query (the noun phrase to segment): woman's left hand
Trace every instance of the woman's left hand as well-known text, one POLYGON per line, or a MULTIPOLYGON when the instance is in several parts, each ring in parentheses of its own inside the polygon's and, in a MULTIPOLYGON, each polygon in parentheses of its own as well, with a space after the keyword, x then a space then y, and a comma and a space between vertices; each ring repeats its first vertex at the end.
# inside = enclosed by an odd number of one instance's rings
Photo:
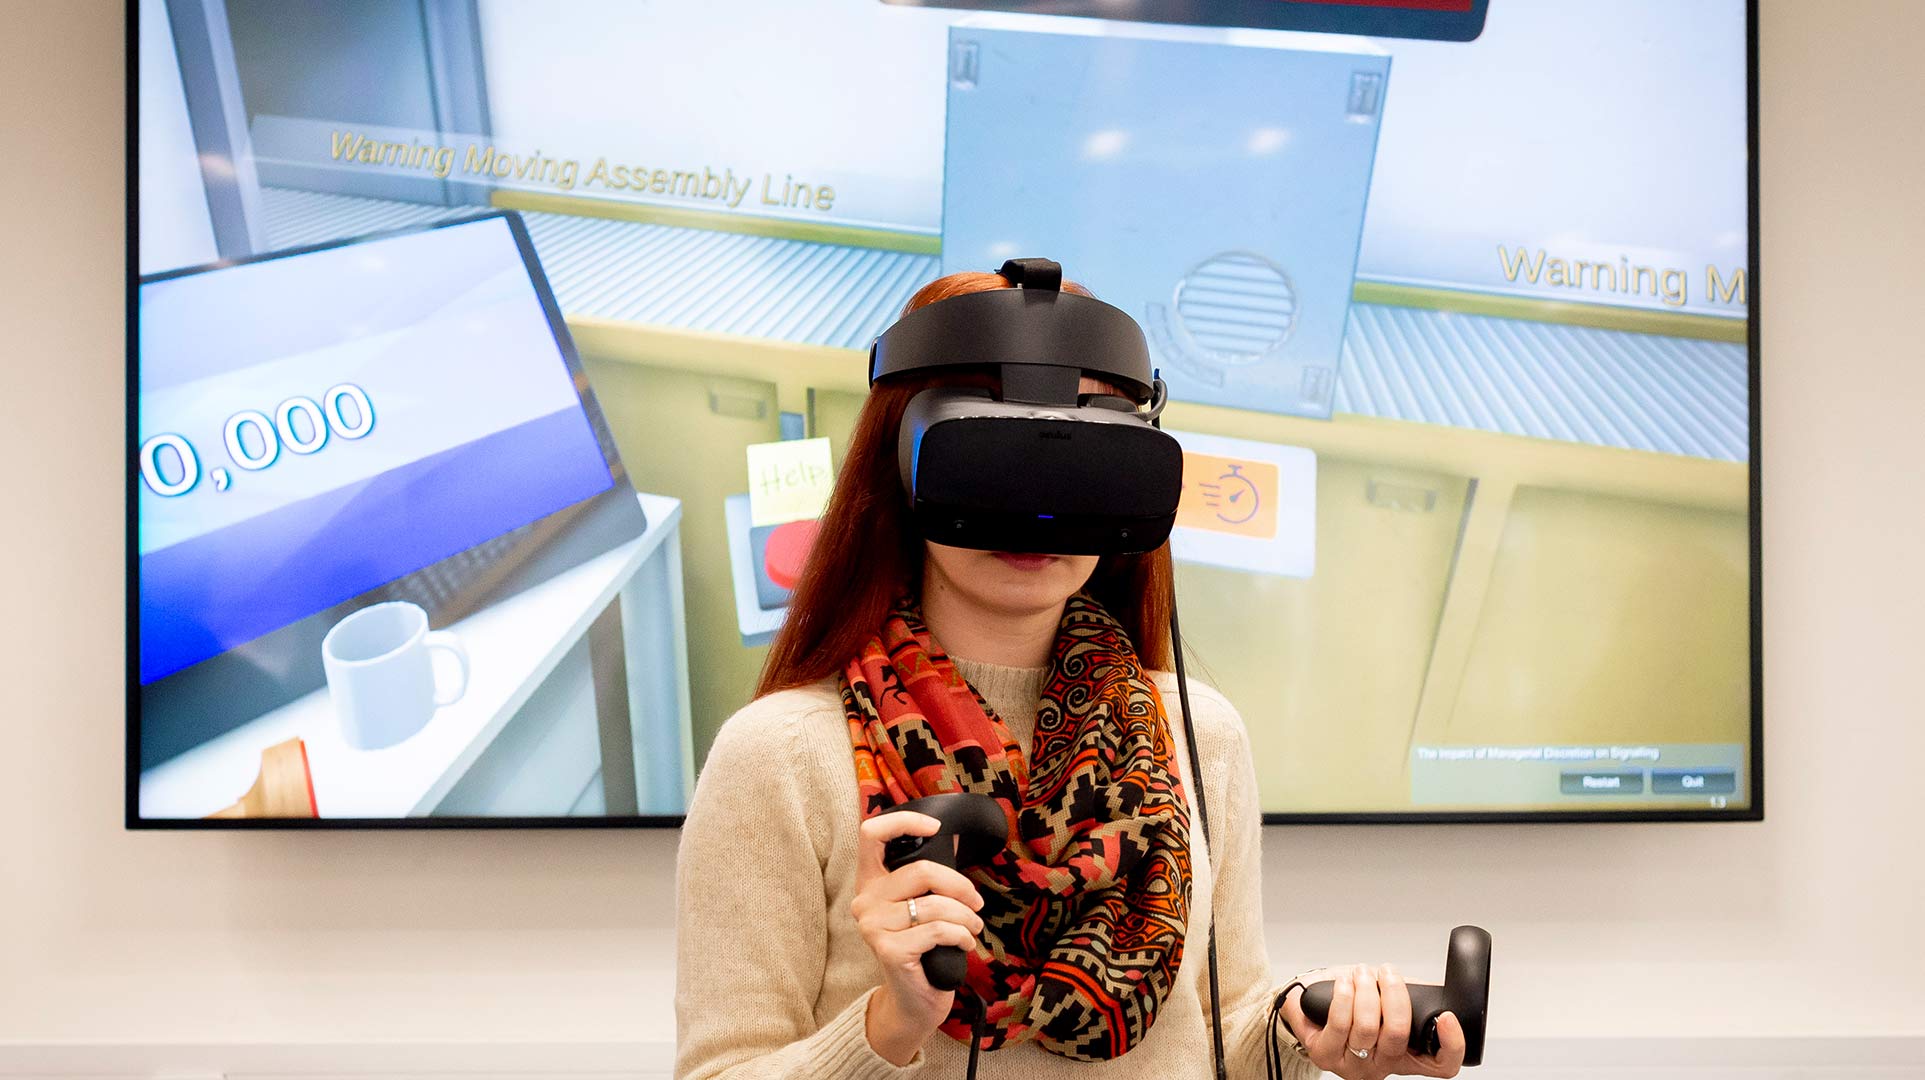
POLYGON ((1326 1025, 1317 1025, 1305 1016, 1300 1006, 1301 990, 1292 989, 1284 1006, 1284 1016, 1317 1067, 1349 1080, 1376 1080, 1396 1074, 1451 1078, 1460 1071, 1467 1046, 1461 1026, 1453 1013, 1442 1013, 1436 1025, 1441 1048, 1435 1056, 1412 1054, 1408 1042, 1413 1017, 1408 989, 1401 975, 1388 965, 1374 968, 1361 964, 1351 968, 1324 969, 1301 977, 1306 985, 1329 979, 1336 983, 1326 1025))

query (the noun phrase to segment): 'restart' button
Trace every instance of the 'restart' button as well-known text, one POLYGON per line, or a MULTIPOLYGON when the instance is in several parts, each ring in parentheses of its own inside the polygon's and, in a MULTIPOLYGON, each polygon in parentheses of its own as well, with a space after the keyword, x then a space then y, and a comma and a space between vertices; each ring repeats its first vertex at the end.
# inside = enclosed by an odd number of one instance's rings
POLYGON ((1567 795, 1634 795, 1643 793, 1644 777, 1641 770, 1578 770, 1561 772, 1560 777, 1560 792, 1567 795))

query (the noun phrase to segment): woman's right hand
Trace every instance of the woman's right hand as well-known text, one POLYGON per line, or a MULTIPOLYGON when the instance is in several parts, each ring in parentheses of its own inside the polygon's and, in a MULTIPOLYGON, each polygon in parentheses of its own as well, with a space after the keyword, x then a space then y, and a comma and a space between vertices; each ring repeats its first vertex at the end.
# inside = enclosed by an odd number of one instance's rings
POLYGON ((972 951, 984 923, 976 913, 984 903, 974 884, 958 871, 923 859, 889 872, 883 861, 885 842, 902 835, 931 836, 942 827, 935 817, 899 810, 869 818, 860 827, 856 893, 850 908, 864 939, 879 962, 884 975, 883 985, 872 995, 865 1018, 867 1039, 877 1054, 897 1065, 907 1064, 950 1012, 954 991, 938 991, 929 984, 921 966, 921 955, 937 945, 951 945, 972 951), (910 925, 908 902, 916 900, 917 925, 910 925))

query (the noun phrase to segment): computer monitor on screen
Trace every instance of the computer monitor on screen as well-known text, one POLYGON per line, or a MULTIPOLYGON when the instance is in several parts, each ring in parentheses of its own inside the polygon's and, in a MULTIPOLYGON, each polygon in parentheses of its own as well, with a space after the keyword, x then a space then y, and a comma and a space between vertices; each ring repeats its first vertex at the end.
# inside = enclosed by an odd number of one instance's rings
POLYGON ((429 628, 464 618, 643 534, 647 524, 519 216, 497 212, 428 227, 154 275, 139 285, 138 431, 133 479, 138 511, 138 736, 140 769, 152 767, 316 690, 326 682, 323 639, 349 616, 380 603, 419 607, 429 628))

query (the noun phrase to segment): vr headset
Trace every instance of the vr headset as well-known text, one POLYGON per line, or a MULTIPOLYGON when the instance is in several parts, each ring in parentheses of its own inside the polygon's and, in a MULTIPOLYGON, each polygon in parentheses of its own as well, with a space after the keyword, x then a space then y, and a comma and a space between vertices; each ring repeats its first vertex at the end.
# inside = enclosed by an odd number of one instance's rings
POLYGON ((870 349, 870 384, 915 372, 955 368, 999 370, 1000 392, 963 387, 935 387, 916 394, 906 408, 899 435, 899 469, 913 517, 925 539, 971 549, 1058 554, 1118 554, 1151 551, 1165 542, 1173 526, 1181 490, 1182 453, 1175 439, 1155 426, 1168 390, 1153 371, 1143 331, 1124 311, 1098 300, 1061 291, 1062 267, 1048 259, 1011 259, 998 272, 1018 287, 950 297, 911 312, 879 336, 870 349), (1084 374, 1108 381, 1125 395, 1080 393, 1084 374))

